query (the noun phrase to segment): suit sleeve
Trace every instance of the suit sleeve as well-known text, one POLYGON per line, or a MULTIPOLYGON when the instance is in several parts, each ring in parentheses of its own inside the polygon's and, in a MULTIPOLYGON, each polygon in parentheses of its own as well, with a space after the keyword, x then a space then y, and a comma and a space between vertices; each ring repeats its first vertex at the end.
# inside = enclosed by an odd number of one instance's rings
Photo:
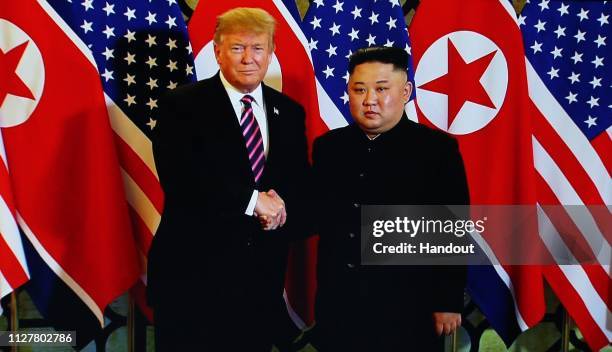
POLYGON ((318 137, 313 144, 312 159, 313 165, 312 170, 313 188, 313 192, 311 192, 311 201, 317 210, 315 215, 314 230, 316 233, 321 234, 321 230, 329 228, 330 224, 324 222, 330 217, 326 216, 331 210, 328 206, 333 203, 329 198, 330 192, 328 188, 329 180, 325 173, 328 170, 325 157, 326 156, 323 137, 318 137))
POLYGON ((169 213, 176 216, 181 214, 188 215, 194 204, 190 204, 191 180, 192 172, 189 158, 191 154, 190 150, 188 133, 184 130, 189 122, 186 114, 182 114, 174 100, 165 95, 160 101, 160 116, 153 140, 153 150, 155 162, 160 182, 164 191, 164 216, 169 217, 169 213))
POLYGON ((311 214, 312 204, 312 176, 310 164, 308 160, 308 149, 305 128, 305 114, 304 110, 300 105, 296 104, 296 121, 293 125, 291 133, 291 141, 292 143, 289 169, 291 180, 287 180, 291 185, 288 189, 287 199, 288 225, 287 231, 291 240, 300 240, 312 234, 312 218, 311 214))

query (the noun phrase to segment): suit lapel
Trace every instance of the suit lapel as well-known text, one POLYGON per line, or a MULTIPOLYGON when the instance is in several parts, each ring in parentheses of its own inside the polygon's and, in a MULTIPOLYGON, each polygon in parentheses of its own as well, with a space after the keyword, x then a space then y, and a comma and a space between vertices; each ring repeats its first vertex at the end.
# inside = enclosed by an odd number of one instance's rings
POLYGON ((193 97, 198 101, 206 102, 198 113, 202 115, 202 127, 204 138, 213 138, 218 141, 211 147, 218 148, 213 152, 223 156, 227 163, 233 167, 237 167, 240 173, 245 175, 245 180, 252 176, 252 172, 247 150, 238 119, 237 119, 229 97, 220 79, 219 72, 212 79, 210 89, 202 89, 198 97, 193 97))
POLYGON ((264 171, 264 180, 269 178, 265 175, 269 176, 275 165, 275 157, 278 151, 276 148, 278 148, 280 144, 281 122, 280 120, 282 111, 281 111, 277 100, 271 88, 262 83, 262 90, 265 103, 265 108, 267 117, 268 133, 268 154, 266 160, 266 165, 264 171))

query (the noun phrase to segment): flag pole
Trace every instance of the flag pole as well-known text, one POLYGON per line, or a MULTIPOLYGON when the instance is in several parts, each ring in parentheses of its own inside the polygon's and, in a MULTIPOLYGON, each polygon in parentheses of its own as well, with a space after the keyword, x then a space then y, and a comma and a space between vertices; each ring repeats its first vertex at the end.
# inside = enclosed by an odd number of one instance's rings
POLYGON ((128 332, 127 340, 128 348, 128 352, 134 352, 135 320, 135 303, 132 295, 128 292, 128 310, 127 321, 126 325, 128 332))
POLYGON ((458 350, 458 330, 456 330, 452 333, 451 338, 451 351, 453 352, 457 352, 458 350))
MULTIPOLYGON (((10 295, 10 310, 9 331, 17 332, 18 328, 18 320, 17 299, 17 295, 15 291, 13 291, 10 295)), ((18 350, 18 346, 16 345, 12 345, 11 348, 11 352, 17 352, 18 350)))
POLYGON ((561 305, 561 309, 563 309, 563 321, 561 335, 561 351, 564 352, 569 352, 570 337, 571 323, 571 319, 566 309, 562 306, 561 305))

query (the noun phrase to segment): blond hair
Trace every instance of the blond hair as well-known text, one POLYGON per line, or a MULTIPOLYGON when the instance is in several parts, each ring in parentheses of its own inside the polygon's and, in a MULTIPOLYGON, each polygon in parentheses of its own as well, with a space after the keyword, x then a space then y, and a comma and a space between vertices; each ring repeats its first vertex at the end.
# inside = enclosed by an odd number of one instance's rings
POLYGON ((213 40, 216 45, 220 44, 222 39, 223 34, 235 33, 241 31, 246 31, 258 34, 264 33, 268 35, 270 46, 270 52, 274 47, 274 39, 276 20, 269 13, 262 9, 258 8, 253 8, 239 7, 228 11, 218 16, 213 40))

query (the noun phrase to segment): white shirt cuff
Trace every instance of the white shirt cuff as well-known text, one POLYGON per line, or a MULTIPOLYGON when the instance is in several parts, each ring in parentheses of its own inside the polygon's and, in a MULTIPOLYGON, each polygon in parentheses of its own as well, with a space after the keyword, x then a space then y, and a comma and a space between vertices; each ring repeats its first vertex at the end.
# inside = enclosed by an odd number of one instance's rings
POLYGON ((253 216, 255 207, 257 202, 259 192, 255 189, 251 197, 247 207, 245 211, 245 214, 249 216, 253 216))

